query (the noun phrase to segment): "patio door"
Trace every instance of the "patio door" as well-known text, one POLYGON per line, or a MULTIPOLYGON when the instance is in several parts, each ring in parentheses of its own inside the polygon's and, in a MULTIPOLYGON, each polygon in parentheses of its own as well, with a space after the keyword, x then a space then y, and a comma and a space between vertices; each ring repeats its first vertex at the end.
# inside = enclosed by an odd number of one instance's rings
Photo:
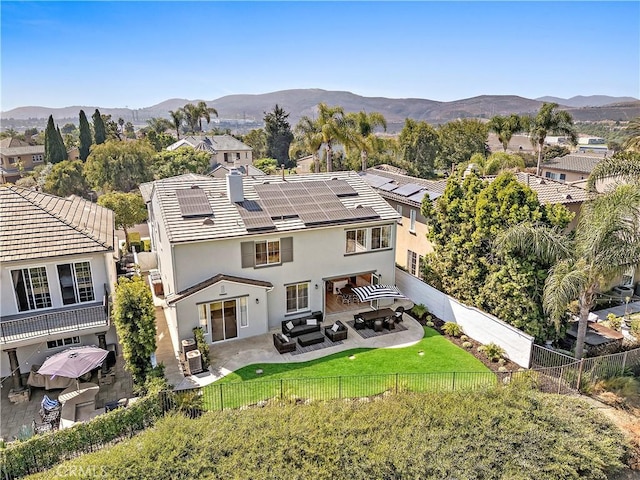
MULTIPOLYGON (((371 278, 371 283, 372 285, 376 285, 380 284, 380 277, 378 274, 372 273, 371 278)), ((376 310, 379 308, 379 301, 377 300, 372 300, 370 303, 371 307, 376 310)))
POLYGON ((215 302, 210 304, 211 332, 213 342, 225 340, 238 337, 238 325, 237 304, 236 300, 215 302))

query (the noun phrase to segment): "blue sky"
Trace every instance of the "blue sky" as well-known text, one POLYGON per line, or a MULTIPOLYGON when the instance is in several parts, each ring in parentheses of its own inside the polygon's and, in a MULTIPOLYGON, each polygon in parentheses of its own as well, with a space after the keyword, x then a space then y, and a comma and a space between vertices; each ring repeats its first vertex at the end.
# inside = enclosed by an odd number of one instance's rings
POLYGON ((531 98, 547 95, 562 97, 597 94, 640 97, 640 2, 339 2, 14 2, 1 0, 1 111, 28 105, 59 107, 78 105, 141 108, 172 98, 213 100, 228 94, 257 94, 292 88, 317 88, 350 91, 360 95, 399 98, 414 97, 448 101, 484 94, 511 94, 531 98))

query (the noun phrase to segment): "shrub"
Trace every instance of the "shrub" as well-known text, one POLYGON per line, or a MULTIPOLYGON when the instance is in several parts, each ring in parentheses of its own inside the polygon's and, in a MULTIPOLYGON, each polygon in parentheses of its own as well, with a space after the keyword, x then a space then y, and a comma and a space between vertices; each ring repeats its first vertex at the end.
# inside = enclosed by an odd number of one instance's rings
POLYGON ((622 323, 622 319, 614 314, 610 312, 607 316, 607 320, 606 323, 608 327, 614 330, 619 331, 621 330, 622 323))
POLYGON ((631 320, 630 329, 630 333, 638 340, 640 340, 640 318, 635 318, 631 320))
POLYGON ((426 322, 426 326, 433 328, 435 325, 433 321, 429 320, 426 322))
POLYGON ((413 316, 419 319, 421 319, 429 312, 427 307, 423 304, 417 304, 412 307, 411 312, 413 316))
POLYGON ((461 328, 457 323, 453 322, 445 322, 442 328, 443 332, 447 335, 455 337, 459 337, 462 333, 462 329, 461 328))
POLYGON ((194 336, 198 350, 200 351, 201 355, 202 366, 203 370, 208 370, 210 364, 209 351, 209 347, 204 336, 204 330, 200 327, 195 327, 193 330, 194 336))
POLYGON ((468 336, 463 334, 463 335, 460 336, 460 340, 464 342, 468 341, 469 339, 469 337, 468 336))
POLYGON ((492 362, 496 362, 505 354, 504 349, 495 343, 492 342, 488 344, 478 347, 478 351, 484 353, 492 362))
POLYGON ((462 343, 462 347, 466 349, 471 349, 473 346, 471 342, 466 341, 462 343))

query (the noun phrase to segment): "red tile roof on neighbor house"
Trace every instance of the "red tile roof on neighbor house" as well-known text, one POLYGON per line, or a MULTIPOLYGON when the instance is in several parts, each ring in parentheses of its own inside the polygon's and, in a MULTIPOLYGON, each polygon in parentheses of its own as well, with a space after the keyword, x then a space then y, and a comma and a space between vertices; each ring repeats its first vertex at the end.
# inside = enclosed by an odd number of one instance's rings
POLYGON ((51 257, 64 255, 112 251, 114 247, 114 215, 112 211, 76 196, 63 198, 11 185, 1 185, 0 190, 0 261, 4 262, 51 257))

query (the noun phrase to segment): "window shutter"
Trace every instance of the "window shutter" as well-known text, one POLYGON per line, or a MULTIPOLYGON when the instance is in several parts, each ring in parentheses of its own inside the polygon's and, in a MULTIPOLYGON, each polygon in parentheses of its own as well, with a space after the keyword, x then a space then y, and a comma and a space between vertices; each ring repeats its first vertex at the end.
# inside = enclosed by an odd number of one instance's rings
POLYGON ((293 262, 293 237, 287 237, 285 238, 281 238, 280 242, 281 244, 281 263, 289 262, 293 262))
POLYGON ((248 242, 241 242, 241 264, 242 268, 247 268, 255 266, 255 252, 254 241, 248 242))

